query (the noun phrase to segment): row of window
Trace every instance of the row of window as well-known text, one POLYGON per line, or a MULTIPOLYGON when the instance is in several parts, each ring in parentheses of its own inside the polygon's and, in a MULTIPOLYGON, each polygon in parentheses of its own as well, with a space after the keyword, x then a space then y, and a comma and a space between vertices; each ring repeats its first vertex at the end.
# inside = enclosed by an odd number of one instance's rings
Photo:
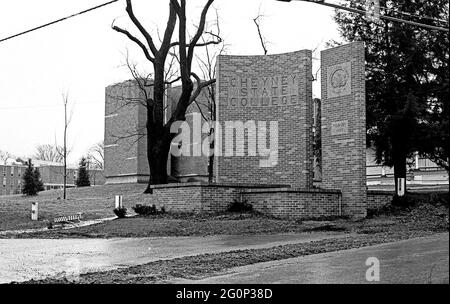
MULTIPOLYGON (((6 177, 4 177, 3 180, 3 187, 6 187, 7 181, 6 177)), ((14 180, 11 179, 10 182, 12 188, 14 184, 14 180)), ((22 181, 21 180, 17 180, 17 185, 20 186, 22 181)))
MULTIPOLYGON (((1 168, 4 170, 2 170, 3 172, 3 176, 6 176, 6 168, 5 166, 1 168)), ((22 168, 19 167, 18 170, 18 175, 20 178, 21 174, 22 168)), ((11 173, 10 171, 11 176, 14 176, 14 169, 15 168, 11 167, 11 173)))
POLYGON ((12 189, 8 191, 6 190, 5 190, 1 192, 0 193, 2 195, 6 195, 10 194, 8 195, 20 194, 20 190, 14 190, 12 189))

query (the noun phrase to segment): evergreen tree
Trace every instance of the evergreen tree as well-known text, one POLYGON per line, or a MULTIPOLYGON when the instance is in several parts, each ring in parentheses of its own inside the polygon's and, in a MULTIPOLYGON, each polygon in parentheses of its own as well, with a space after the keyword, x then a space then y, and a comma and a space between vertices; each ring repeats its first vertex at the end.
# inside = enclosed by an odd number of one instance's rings
POLYGON ((41 178, 40 172, 38 168, 35 168, 33 173, 34 181, 36 189, 37 192, 45 190, 44 185, 41 178))
MULTIPOLYGON (((382 19, 376 23, 370 20, 364 15, 337 12, 335 18, 342 36, 346 41, 364 41, 366 48, 367 133, 368 137, 367 144, 376 147, 376 161, 394 168, 395 180, 406 177, 406 159, 416 151, 428 157, 448 170, 449 144, 449 122, 448 90, 449 76, 448 62, 449 56, 449 38, 447 32, 432 30, 399 22, 382 19)), ((431 17, 435 20, 424 19, 419 21, 448 28, 448 14, 449 0, 421 1, 393 0, 380 0, 380 6, 390 10, 382 9, 381 13, 400 18, 408 17, 397 12, 405 12, 411 15, 431 17), (442 19, 446 22, 437 21, 442 19)), ((361 3, 352 0, 350 6, 361 10, 361 3)))
POLYGON ((22 193, 28 196, 38 195, 37 194, 38 190, 36 184, 36 176, 30 159, 28 162, 28 166, 24 173, 22 177, 23 184, 22 189, 22 193))
POLYGON ((87 168, 87 161, 85 157, 83 157, 80 161, 79 165, 78 174, 76 182, 77 187, 83 187, 92 185, 90 183, 89 174, 87 168))

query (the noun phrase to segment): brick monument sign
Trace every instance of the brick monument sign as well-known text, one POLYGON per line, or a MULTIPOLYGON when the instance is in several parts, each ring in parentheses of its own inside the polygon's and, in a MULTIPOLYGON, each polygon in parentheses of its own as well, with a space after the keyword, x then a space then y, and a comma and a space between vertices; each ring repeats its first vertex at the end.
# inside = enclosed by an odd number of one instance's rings
MULTIPOLYGON (((148 204, 164 206, 167 211, 216 212, 225 211, 231 201, 245 199, 252 203, 254 210, 279 217, 298 218, 311 218, 347 215, 361 218, 366 215, 367 201, 374 199, 366 192, 366 145, 364 43, 356 42, 323 51, 321 55, 321 131, 322 153, 322 181, 313 188, 313 148, 312 52, 308 50, 273 55, 255 56, 219 56, 217 64, 217 89, 214 157, 213 184, 206 175, 209 156, 188 155, 177 158, 172 157, 167 171, 179 182, 166 185, 152 185, 153 193, 148 199, 148 204)), ((146 119, 144 107, 140 103, 122 104, 124 100, 135 100, 141 97, 131 81, 106 88, 105 140, 105 171, 107 183, 147 182, 149 169, 145 152, 145 140, 138 136, 128 137, 129 133, 144 129, 146 119), (124 136, 123 142, 115 142, 116 136, 124 136)), ((179 88, 170 89, 166 103, 168 116, 178 99, 179 88)), ((210 152, 210 144, 203 145, 204 136, 181 143, 186 147, 199 144, 210 152)), ((189 118, 187 123, 194 133, 196 123, 189 118)), ((187 114, 193 117, 196 111, 194 106, 187 114)))
POLYGON ((272 184, 281 184, 310 189, 312 185, 312 106, 311 51, 303 50, 295 52, 274 55, 256 56, 218 56, 218 75, 217 79, 218 97, 216 117, 222 128, 222 155, 215 155, 215 178, 217 182, 272 184), (225 138, 234 133, 235 138, 231 145, 225 143, 225 138), (260 148, 268 149, 263 154, 260 148), (276 135, 276 142, 273 140, 276 135))

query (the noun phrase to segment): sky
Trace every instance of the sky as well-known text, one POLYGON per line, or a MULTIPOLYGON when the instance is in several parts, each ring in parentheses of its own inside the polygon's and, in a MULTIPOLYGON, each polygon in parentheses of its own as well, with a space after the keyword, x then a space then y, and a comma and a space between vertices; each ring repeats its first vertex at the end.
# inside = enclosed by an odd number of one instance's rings
MULTIPOLYGON (((64 120, 63 94, 68 94, 69 107, 72 117, 68 130, 68 144, 72 151, 69 157, 69 163, 75 164, 90 147, 104 138, 104 94, 106 86, 132 78, 124 64, 126 53, 144 71, 148 65, 141 51, 130 40, 111 29, 112 22, 137 34, 125 11, 125 0, 116 3, 28 34, 0 43, 0 150, 5 150, 19 157, 31 156, 38 144, 62 144, 64 120)), ((339 35, 332 17, 334 13, 332 8, 304 2, 278 2, 274 0, 216 0, 213 6, 218 10, 222 37, 228 46, 227 55, 259 55, 263 53, 253 18, 260 13, 262 17, 261 30, 267 41, 268 55, 305 49, 315 50, 313 71, 317 70, 320 51, 326 48, 326 43, 332 39, 339 40, 339 35)), ((0 11, 0 39, 105 2, 107 0, 16 0, 3 2, 0 11)), ((168 12, 168 0, 133 0, 134 12, 150 32, 156 35, 158 29, 163 32, 168 12)), ((190 0, 188 4, 188 21, 195 25, 205 0, 190 0)), ((313 87, 313 95, 320 96, 320 89, 317 81, 313 87)), ((210 9, 209 18, 215 18, 215 11, 210 9)))

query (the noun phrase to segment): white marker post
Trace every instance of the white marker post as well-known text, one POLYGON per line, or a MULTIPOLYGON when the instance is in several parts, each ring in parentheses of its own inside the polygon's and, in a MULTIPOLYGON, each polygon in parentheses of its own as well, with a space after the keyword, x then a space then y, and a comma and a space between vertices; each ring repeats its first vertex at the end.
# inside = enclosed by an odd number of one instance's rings
POLYGON ((402 196, 404 196, 405 192, 406 185, 405 178, 397 178, 397 195, 401 197, 402 196))
POLYGON ((123 208, 122 197, 121 195, 116 195, 115 198, 115 207, 116 209, 120 209, 123 208))
POLYGON ((31 209, 32 209, 31 212, 31 220, 36 221, 38 220, 38 203, 36 202, 32 202, 31 209))

